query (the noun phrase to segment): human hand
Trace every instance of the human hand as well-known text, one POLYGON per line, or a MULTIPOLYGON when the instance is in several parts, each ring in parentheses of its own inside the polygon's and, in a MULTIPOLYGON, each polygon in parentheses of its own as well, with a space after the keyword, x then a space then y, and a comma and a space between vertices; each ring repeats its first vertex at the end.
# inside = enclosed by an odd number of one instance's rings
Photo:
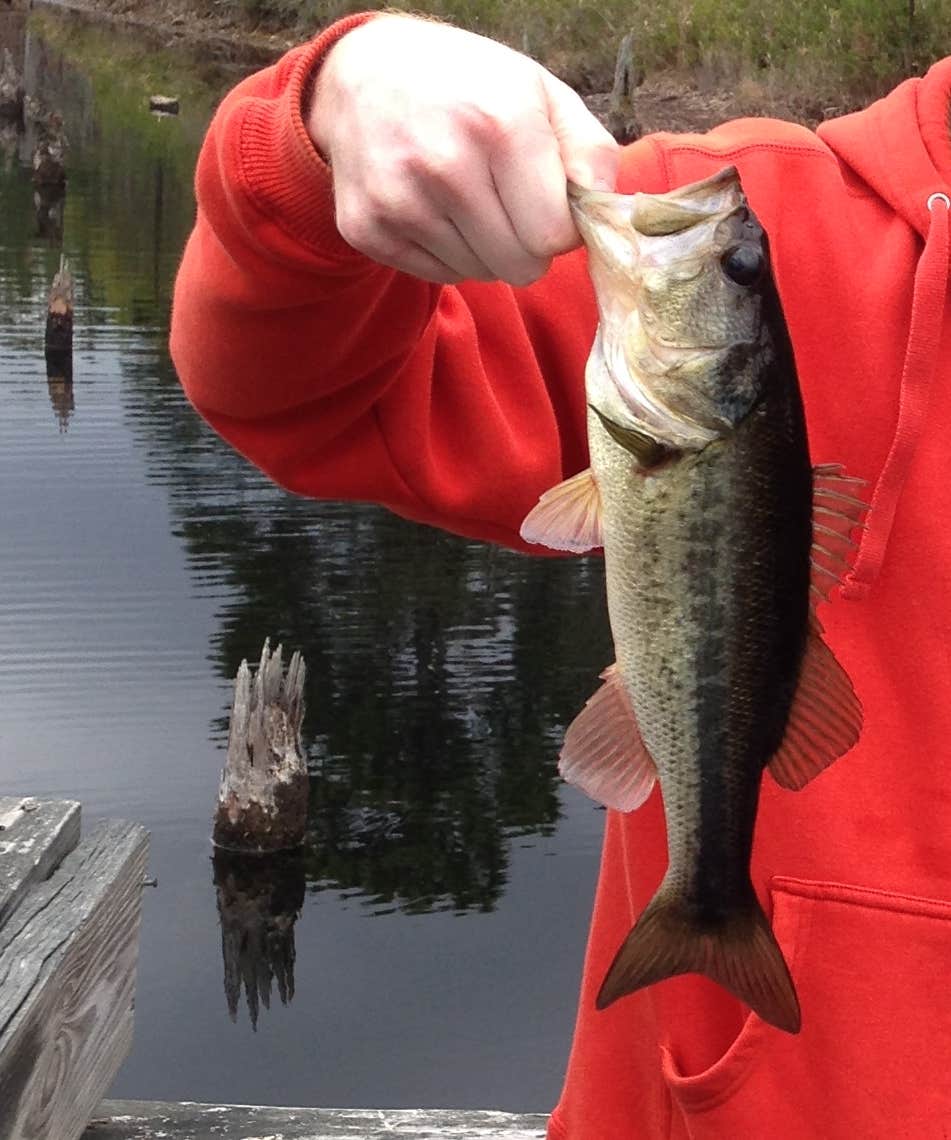
POLYGON ((350 245, 377 261, 434 282, 453 283, 469 278, 525 286, 545 273, 553 257, 581 244, 566 201, 566 181, 613 191, 620 149, 574 91, 532 60, 492 40, 450 26, 388 13, 350 31, 334 46, 323 62, 305 120, 310 137, 332 166, 338 231, 350 245))

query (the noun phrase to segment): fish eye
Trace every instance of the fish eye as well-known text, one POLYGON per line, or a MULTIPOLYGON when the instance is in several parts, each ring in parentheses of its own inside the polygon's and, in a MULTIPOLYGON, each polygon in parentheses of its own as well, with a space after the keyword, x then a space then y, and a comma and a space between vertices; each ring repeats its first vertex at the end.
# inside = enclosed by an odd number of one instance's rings
POLYGON ((748 245, 740 245, 726 251, 721 258, 721 265, 726 276, 735 283, 742 286, 749 287, 757 283, 761 276, 765 265, 765 260, 760 250, 748 245))

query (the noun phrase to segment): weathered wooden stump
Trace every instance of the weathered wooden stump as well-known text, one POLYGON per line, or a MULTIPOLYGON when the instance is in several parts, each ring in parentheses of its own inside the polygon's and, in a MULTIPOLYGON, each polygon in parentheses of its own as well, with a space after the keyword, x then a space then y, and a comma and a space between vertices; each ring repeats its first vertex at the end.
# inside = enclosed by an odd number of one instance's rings
POLYGON ((11 1140, 78 1140, 131 1046, 142 885, 148 849, 148 834, 140 826, 106 821, 80 841, 80 808, 77 803, 0 798, 0 1138, 11 1140))
POLYGON ((63 226, 65 202, 65 183, 60 184, 39 184, 34 187, 33 197, 34 213, 36 224, 37 236, 47 238, 52 246, 61 246, 63 237, 63 226))
POLYGON ((22 122, 24 93, 22 79, 16 67, 9 48, 4 48, 0 70, 0 118, 9 121, 22 122))
POLYGON ((104 1101, 100 1117, 92 1121, 82 1140, 264 1140, 393 1140, 397 1137, 407 1140, 545 1140, 546 1117, 540 1115, 471 1110, 425 1110, 288 1108, 161 1103, 129 1101, 104 1101))
POLYGON ((32 155, 32 178, 34 185, 44 187, 65 187, 66 179, 66 155, 69 145, 62 117, 58 111, 51 111, 36 120, 35 125, 37 138, 32 155))
POLYGON ((72 380, 72 348, 73 326, 74 285, 67 258, 61 257, 60 268, 54 277, 49 296, 45 337, 45 353, 48 379, 59 379, 67 382, 72 380))
POLYGON ((306 880, 301 853, 243 855, 218 849, 214 855, 214 876, 221 930, 226 1001, 232 1021, 236 1020, 243 989, 252 1027, 256 1029, 261 1007, 269 1009, 272 986, 276 987, 281 1002, 286 1005, 293 999, 296 952, 294 928, 305 898, 306 880))
POLYGON ((622 38, 617 57, 613 86, 605 124, 618 143, 624 145, 637 139, 641 134, 641 127, 636 116, 633 97, 634 90, 644 82, 644 70, 635 57, 636 39, 634 32, 630 32, 622 38))
POLYGON ((284 676, 281 645, 272 656, 268 640, 264 645, 260 665, 252 681, 247 661, 242 661, 236 680, 230 727, 227 759, 222 774, 212 840, 217 847, 248 853, 261 853, 292 849, 302 843, 306 822, 309 786, 300 733, 304 710, 303 689, 306 664, 298 651, 294 653, 284 676))

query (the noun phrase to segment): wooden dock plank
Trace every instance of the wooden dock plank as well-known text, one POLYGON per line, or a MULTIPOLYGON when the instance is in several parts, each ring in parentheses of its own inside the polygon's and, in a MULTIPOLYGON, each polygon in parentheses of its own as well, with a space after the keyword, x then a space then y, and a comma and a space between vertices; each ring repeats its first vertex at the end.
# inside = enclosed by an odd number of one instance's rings
POLYGON ((284 1108, 129 1101, 105 1101, 81 1140, 396 1140, 544 1140, 547 1117, 540 1115, 517 1115, 489 1111, 284 1108))
POLYGON ((149 840, 143 827, 122 823, 104 823, 74 849, 48 879, 30 890, 0 928, 0 1138, 13 1140, 78 1140, 130 1047, 142 888, 149 840))
POLYGON ((48 801, 22 797, 0 797, 0 929, 31 888, 45 880, 79 842, 81 822, 80 804, 74 801, 48 801))

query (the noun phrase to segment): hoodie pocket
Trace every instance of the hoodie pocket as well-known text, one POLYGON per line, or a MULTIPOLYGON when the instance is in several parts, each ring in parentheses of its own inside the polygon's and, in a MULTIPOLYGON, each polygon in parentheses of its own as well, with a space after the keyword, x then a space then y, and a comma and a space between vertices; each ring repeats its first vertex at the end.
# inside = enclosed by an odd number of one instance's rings
POLYGON ((802 1031, 794 1036, 781 1032, 750 1013, 729 1049, 710 1068, 690 1076, 679 1071, 676 1029, 662 1050, 664 1073, 676 1117, 683 1123, 672 1134, 696 1140, 723 1140, 727 1138, 786 1140, 944 1140, 951 1137, 951 903, 841 884, 778 878, 771 885, 774 931, 794 977, 802 1010, 802 1031))

